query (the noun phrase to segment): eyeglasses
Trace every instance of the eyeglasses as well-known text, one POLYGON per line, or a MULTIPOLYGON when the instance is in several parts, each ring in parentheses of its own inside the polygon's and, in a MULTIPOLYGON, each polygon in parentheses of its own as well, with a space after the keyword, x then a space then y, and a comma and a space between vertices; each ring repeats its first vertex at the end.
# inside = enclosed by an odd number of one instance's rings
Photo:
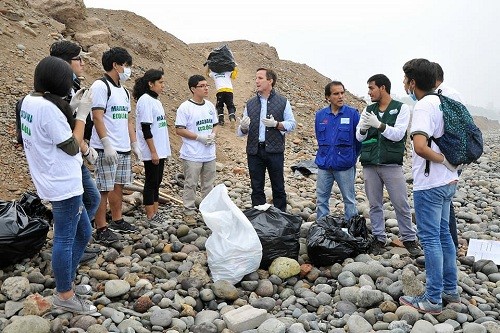
POLYGON ((83 63, 83 58, 80 56, 78 56, 74 58, 71 58, 72 61, 80 61, 78 62, 83 63))
POLYGON ((207 85, 203 84, 205 85, 199 85, 195 87, 197 88, 210 88, 210 85, 207 85))

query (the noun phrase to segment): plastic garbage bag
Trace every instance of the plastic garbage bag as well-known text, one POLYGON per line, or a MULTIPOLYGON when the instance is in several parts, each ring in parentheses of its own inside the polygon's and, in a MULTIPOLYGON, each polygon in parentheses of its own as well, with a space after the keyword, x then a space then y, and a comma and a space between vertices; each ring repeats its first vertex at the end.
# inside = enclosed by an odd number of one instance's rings
POLYGON ((302 175, 307 176, 318 173, 318 168, 314 161, 315 160, 303 160, 294 165, 291 166, 292 171, 297 171, 301 173, 302 175))
POLYGON ((248 218, 255 229, 262 245, 263 251, 262 259, 260 267, 266 270, 275 258, 282 257, 288 257, 297 260, 298 258, 300 245, 299 243, 300 229, 302 221, 301 217, 284 212, 273 206, 270 206, 265 210, 258 209, 259 205, 243 212, 248 218))
POLYGON ((207 261, 214 282, 220 280, 225 280, 233 284, 239 283, 245 275, 253 272, 258 269, 262 256, 262 247, 258 237, 252 225, 243 213, 231 200, 224 184, 220 184, 212 189, 212 190, 203 200, 200 204, 200 211, 207 226, 211 229, 212 233, 206 241, 207 261))
POLYGON ((0 201, 0 267, 4 267, 13 264, 17 263, 23 259, 31 257, 40 251, 46 240, 46 236, 49 230, 49 226, 48 222, 40 218, 31 218, 26 214, 20 204, 14 201, 10 202, 0 201))
POLYGON ((354 217, 347 222, 343 219, 329 215, 321 218, 314 223, 309 230, 306 241, 308 254, 309 258, 314 265, 319 266, 328 266, 337 263, 342 263, 346 258, 353 257, 361 253, 366 253, 369 249, 372 242, 372 238, 368 231, 365 218, 360 215, 354 217))
POLYGON ((209 55, 205 64, 203 65, 208 65, 209 69, 214 72, 219 73, 233 71, 236 66, 235 60, 233 55, 227 44, 221 46, 212 50, 209 55))
POLYGON ((18 202, 23 209, 27 216, 34 218, 36 217, 44 219, 50 223, 52 221, 53 217, 52 211, 46 207, 36 193, 29 192, 25 192, 21 197, 18 202))

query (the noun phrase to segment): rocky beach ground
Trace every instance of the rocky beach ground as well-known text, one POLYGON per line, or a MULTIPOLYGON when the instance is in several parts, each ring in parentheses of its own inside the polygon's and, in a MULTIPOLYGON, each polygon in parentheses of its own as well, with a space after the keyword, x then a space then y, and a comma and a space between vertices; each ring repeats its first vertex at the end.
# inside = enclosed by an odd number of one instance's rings
MULTIPOLYGON (((157 332, 291 332, 340 332, 363 333, 367 332, 416 333, 438 332, 493 333, 500 332, 500 275, 497 265, 490 261, 465 256, 469 239, 500 239, 500 161, 499 157, 500 137, 488 134, 484 153, 479 162, 466 168, 461 177, 454 204, 457 213, 460 243, 458 262, 461 303, 448 304, 440 315, 419 314, 416 310, 398 303, 400 295, 420 294, 424 289, 425 271, 398 242, 398 229, 391 203, 385 204, 386 230, 393 241, 383 255, 362 254, 331 266, 315 267, 309 264, 305 239, 309 228, 315 219, 314 176, 306 177, 287 171, 287 188, 290 199, 289 211, 299 215, 304 219, 300 234, 299 274, 291 276, 287 269, 259 270, 244 277, 242 281, 234 286, 224 281, 212 282, 208 268, 205 244, 211 232, 200 219, 196 226, 187 226, 182 222, 181 206, 165 205, 160 209, 167 218, 164 228, 149 228, 142 212, 138 210, 126 218, 138 227, 138 233, 124 235, 122 240, 110 247, 91 244, 102 251, 96 259, 80 266, 77 277, 77 283, 92 285, 92 293, 87 296, 98 308, 99 313, 92 315, 73 315, 49 307, 55 286, 50 264, 52 232, 49 232, 47 244, 35 257, 0 270, 0 331, 8 333, 88 332, 92 333, 111 332, 136 333, 157 332), (43 300, 36 301, 36 294, 41 295, 47 303, 45 309, 43 300)), ((243 210, 249 207, 249 181, 245 175, 223 176, 219 172, 218 181, 225 184, 233 201, 243 210)), ((359 170, 356 186, 359 211, 367 217, 368 207, 359 170)), ((343 212, 337 189, 331 203, 333 214, 343 212)), ((411 193, 410 163, 408 158, 405 167, 411 193)))

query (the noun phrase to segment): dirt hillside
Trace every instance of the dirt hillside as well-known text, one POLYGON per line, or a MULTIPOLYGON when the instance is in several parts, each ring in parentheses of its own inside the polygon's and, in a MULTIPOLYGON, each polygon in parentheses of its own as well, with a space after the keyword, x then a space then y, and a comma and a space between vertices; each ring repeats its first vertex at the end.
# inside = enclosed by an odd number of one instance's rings
MULTIPOLYGON (((144 18, 130 12, 86 8, 81 0, 26 1, 18 0, 5 0, 0 3, 0 67, 2 71, 0 82, 0 199, 7 200, 18 198, 26 189, 33 189, 22 147, 14 142, 15 125, 14 106, 16 101, 32 89, 34 69, 39 60, 48 55, 49 47, 56 39, 76 40, 89 53, 85 61, 86 76, 83 85, 88 86, 103 73, 100 60, 102 53, 111 46, 121 46, 127 48, 133 57, 133 78, 126 84, 130 90, 133 85, 133 79, 141 75, 149 68, 161 68, 165 69, 167 87, 161 99, 168 114, 170 137, 174 154, 177 159, 180 140, 174 133, 175 111, 180 103, 190 97, 187 82, 188 77, 194 74, 205 74, 204 62, 210 50, 226 42, 233 52, 239 67, 239 76, 235 83, 235 100, 238 116, 242 113, 245 101, 254 94, 254 82, 255 68, 268 66, 276 70, 278 77, 277 90, 290 99, 299 126, 296 131, 287 138, 287 159, 290 163, 296 160, 312 158, 315 145, 313 121, 315 111, 324 105, 323 89, 329 79, 306 65, 280 59, 275 48, 265 43, 258 44, 243 40, 201 44, 186 44, 172 35, 156 27, 144 18)), ((245 140, 237 138, 227 125, 218 139, 218 160, 229 174, 240 168, 246 169, 245 140)), ((348 93, 346 102, 361 109, 365 103, 348 93)), ((211 91, 210 100, 215 102, 215 92, 211 91)), ((174 160, 172 168, 178 168, 174 160)))

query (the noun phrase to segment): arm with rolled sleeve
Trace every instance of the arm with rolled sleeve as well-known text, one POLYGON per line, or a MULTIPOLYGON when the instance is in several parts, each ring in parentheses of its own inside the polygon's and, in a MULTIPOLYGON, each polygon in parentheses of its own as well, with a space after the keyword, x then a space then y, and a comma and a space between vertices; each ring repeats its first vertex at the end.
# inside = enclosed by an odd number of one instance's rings
POLYGON ((284 119, 283 121, 278 123, 277 128, 278 129, 284 133, 293 131, 296 127, 296 124, 290 102, 287 99, 286 105, 284 111, 284 119))
POLYGON ((394 126, 386 125, 385 129, 381 134, 388 139, 395 142, 399 141, 403 138, 407 131, 410 119, 411 114, 409 106, 405 104, 403 104, 397 117, 394 126))

